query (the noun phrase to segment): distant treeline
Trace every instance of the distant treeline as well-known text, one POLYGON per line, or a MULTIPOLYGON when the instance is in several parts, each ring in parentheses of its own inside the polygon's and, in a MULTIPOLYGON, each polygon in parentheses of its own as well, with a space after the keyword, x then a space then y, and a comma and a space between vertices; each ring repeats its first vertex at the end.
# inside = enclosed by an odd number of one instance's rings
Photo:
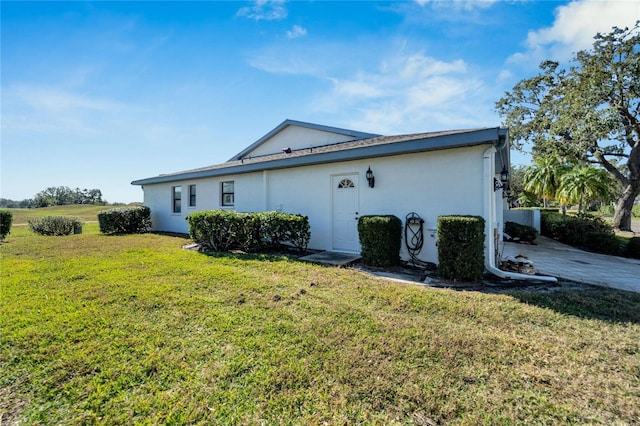
POLYGON ((21 201, 17 201, 0 198, 0 207, 7 208, 33 208, 75 204, 107 205, 108 204, 102 197, 101 189, 82 189, 78 188, 74 189, 64 186, 57 187, 49 187, 44 190, 37 193, 33 199, 26 199, 21 201))

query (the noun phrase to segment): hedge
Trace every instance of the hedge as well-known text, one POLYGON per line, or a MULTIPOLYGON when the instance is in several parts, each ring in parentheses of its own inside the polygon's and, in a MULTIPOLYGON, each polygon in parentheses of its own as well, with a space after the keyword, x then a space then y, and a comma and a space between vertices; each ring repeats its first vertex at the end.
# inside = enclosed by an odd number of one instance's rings
POLYGON ((364 263, 371 266, 386 267, 398 264, 400 260, 400 253, 402 233, 402 221, 395 216, 391 215, 368 216, 360 216, 357 227, 361 246, 361 255, 364 263))
POLYGON ((83 222, 79 218, 72 216, 45 216, 45 217, 29 220, 28 223, 29 228, 34 232, 46 236, 62 236, 82 233, 82 228, 83 222))
POLYGON ((13 216, 12 212, 7 210, 0 210, 0 241, 5 239, 10 233, 11 228, 12 224, 13 216))
POLYGON ((504 227, 504 232, 512 238, 516 238, 522 241, 531 242, 535 240, 538 235, 538 231, 533 227, 527 225, 523 225, 515 222, 507 221, 504 227))
POLYGON ((512 208, 509 210, 538 210, 542 213, 540 214, 547 213, 559 213, 561 209, 550 207, 546 208, 542 207, 515 207, 517 208, 512 208))
POLYGON ((593 239, 606 239, 610 241, 603 241, 602 245, 607 247, 604 252, 609 250, 611 240, 610 236, 614 235, 613 227, 602 219, 588 214, 583 214, 575 216, 556 213, 545 213, 541 215, 541 227, 542 235, 555 239, 566 244, 588 249, 597 252, 598 242, 593 239))
POLYGON ((207 249, 215 251, 227 251, 231 249, 240 249, 247 252, 270 248, 280 248, 284 245, 290 245, 302 252, 307 249, 310 239, 310 226, 307 216, 277 212, 251 213, 238 213, 233 211, 219 210, 210 210, 191 213, 186 218, 189 224, 189 234, 192 239, 207 249))
POLYGON ((150 208, 145 206, 129 207, 117 208, 101 211, 98 214, 99 228, 101 233, 110 234, 126 234, 143 233, 147 232, 151 229, 150 208))
POLYGON ((586 235, 585 241, 582 246, 585 250, 592 252, 610 255, 621 255, 624 251, 625 247, 620 238, 617 237, 614 233, 593 231, 595 232, 588 232, 586 235))
POLYGON ((633 237, 629 239, 625 254, 626 256, 631 258, 640 259, 640 237, 633 237))
POLYGON ((481 280, 485 271, 484 262, 485 219, 478 216, 439 216, 437 226, 438 250, 438 272, 443 278, 458 281, 467 281, 476 282, 481 280))

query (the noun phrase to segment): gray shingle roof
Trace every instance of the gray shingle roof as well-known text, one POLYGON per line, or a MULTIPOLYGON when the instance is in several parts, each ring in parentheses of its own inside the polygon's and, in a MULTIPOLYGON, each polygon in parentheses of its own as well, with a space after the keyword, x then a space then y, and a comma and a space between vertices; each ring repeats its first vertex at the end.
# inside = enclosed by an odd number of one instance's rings
POLYGON ((132 184, 137 185, 176 181, 276 169, 384 156, 476 145, 484 143, 491 143, 498 144, 501 136, 506 135, 506 130, 499 128, 481 128, 477 129, 454 130, 389 136, 380 136, 290 151, 292 153, 281 153, 245 158, 238 160, 231 160, 224 163, 167 174, 162 174, 155 177, 133 181, 132 184))

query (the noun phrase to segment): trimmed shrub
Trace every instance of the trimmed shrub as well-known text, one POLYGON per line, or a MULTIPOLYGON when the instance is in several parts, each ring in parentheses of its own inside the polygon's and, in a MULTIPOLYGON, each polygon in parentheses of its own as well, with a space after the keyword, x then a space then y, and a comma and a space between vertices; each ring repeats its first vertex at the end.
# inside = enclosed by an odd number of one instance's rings
POLYGON ((189 237, 207 249, 217 251, 228 251, 236 241, 236 227, 233 222, 237 223, 238 213, 224 210, 215 210, 213 211, 200 211, 189 214, 186 218, 189 224, 189 237))
POLYGON ((28 221, 28 226, 32 231, 41 235, 50 236, 62 236, 82 233, 82 228, 83 222, 79 218, 71 216, 47 216, 41 218, 33 219, 28 221))
POLYGON ((7 210, 0 210, 0 241, 5 239, 10 233, 11 228, 12 224, 13 216, 12 212, 7 210))
POLYGON ((288 243, 302 252, 306 251, 311 237, 309 221, 307 216, 277 212, 260 213, 261 221, 261 234, 264 240, 269 241, 279 247, 284 242, 288 243))
POLYGON ((100 232, 107 234, 129 234, 149 232, 151 228, 150 209, 145 206, 134 206, 136 207, 116 208, 98 212, 98 217, 100 232))
POLYGON ((484 218, 477 216, 439 216, 437 228, 438 248, 438 272, 443 278, 458 281, 467 281, 476 282, 482 279, 484 272, 484 243, 485 235, 484 231, 485 223, 484 218))
POLYGON ((640 259, 640 237, 633 237, 629 239, 628 244, 626 248, 626 252, 625 253, 627 257, 635 258, 636 259, 640 259))
POLYGON ((207 249, 215 251, 226 251, 237 248, 248 252, 270 247, 279 248, 283 245, 290 245, 301 251, 306 251, 310 238, 310 228, 307 216, 290 214, 278 212, 252 213, 240 213, 223 210, 211 210, 191 213, 186 218, 189 224, 189 234, 192 239, 207 249))
POLYGON ((357 225, 361 249, 361 255, 364 263, 371 266, 386 267, 395 265, 399 263, 402 233, 402 221, 394 215, 382 215, 380 216, 361 216, 357 225))
POLYGON ((564 215, 557 213, 545 213, 541 215, 541 223, 542 235, 555 239, 563 243, 580 247, 585 247, 588 243, 588 234, 593 233, 607 234, 614 235, 612 226, 600 218, 591 215, 585 214, 574 216, 564 215))
POLYGON ((504 232, 514 239, 516 238, 522 241, 532 242, 536 239, 538 235, 538 231, 533 227, 521 224, 514 222, 509 221, 505 223, 504 232))
POLYGON ((517 208, 512 208, 509 210, 538 210, 542 213, 540 214, 547 213, 558 213, 560 212, 559 208, 553 208, 533 207, 519 207, 517 208))
POLYGON ((585 242, 582 247, 588 251, 610 255, 620 255, 623 251, 623 245, 620 240, 615 234, 606 232, 588 232, 586 235, 585 242))
POLYGON ((640 218, 640 204, 637 204, 632 207, 632 217, 636 217, 640 218))

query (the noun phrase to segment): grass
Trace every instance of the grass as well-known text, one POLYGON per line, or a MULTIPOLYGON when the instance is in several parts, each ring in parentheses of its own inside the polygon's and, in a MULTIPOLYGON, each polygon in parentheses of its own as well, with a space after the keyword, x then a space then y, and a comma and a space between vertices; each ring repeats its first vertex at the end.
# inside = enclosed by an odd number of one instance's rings
POLYGON ((28 220, 47 216, 69 215, 78 217, 84 221, 97 221, 97 216, 98 212, 112 208, 108 206, 84 205, 68 205, 64 206, 56 206, 43 208, 25 209, 3 209, 13 212, 13 224, 26 224, 28 220))
POLYGON ((184 238, 153 234, 114 237, 99 235, 97 223, 89 223, 82 234, 65 237, 40 237, 19 226, 0 247, 0 424, 430 424, 628 424, 640 423, 640 295, 605 289, 544 294, 526 293, 499 295, 433 289, 387 282, 351 270, 321 267, 278 257, 204 254, 182 250, 184 238))

